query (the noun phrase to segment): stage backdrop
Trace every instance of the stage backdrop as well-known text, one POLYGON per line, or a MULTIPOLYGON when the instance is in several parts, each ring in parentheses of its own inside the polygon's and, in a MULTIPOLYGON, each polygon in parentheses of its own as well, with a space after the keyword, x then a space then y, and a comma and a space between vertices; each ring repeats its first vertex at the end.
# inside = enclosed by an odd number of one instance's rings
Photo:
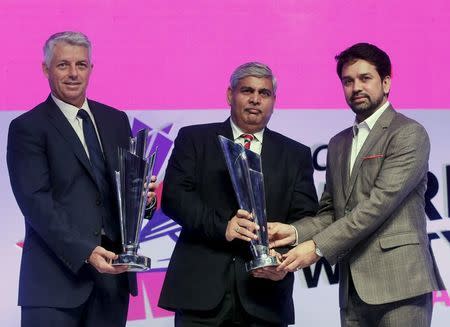
MULTIPOLYGON (((388 51, 393 63, 393 83, 390 99, 395 107, 423 123, 430 133, 432 144, 429 197, 427 208, 430 238, 445 281, 450 286, 449 242, 450 234, 448 202, 450 156, 446 139, 450 112, 450 94, 446 77, 450 69, 448 57, 450 28, 450 3, 445 0, 428 1, 378 0, 317 1, 235 0, 222 1, 198 0, 189 1, 123 0, 1 0, 0 5, 0 35, 2 42, 0 58, 0 205, 2 209, 4 230, 0 240, 4 265, 1 275, 0 315, 3 326, 19 326, 19 310, 16 306, 18 274, 24 230, 22 218, 11 192, 5 162, 7 129, 11 119, 45 99, 48 94, 48 84, 41 72, 42 46, 50 34, 64 30, 77 30, 86 33, 92 41, 94 68, 88 94, 90 98, 127 110, 134 128, 149 126, 153 132, 152 145, 161 147, 157 164, 159 181, 163 180, 165 167, 173 141, 180 127, 189 124, 225 120, 228 114, 225 97, 229 75, 236 66, 247 61, 262 61, 272 67, 279 81, 277 109, 269 126, 316 149, 316 184, 319 195, 323 187, 323 173, 326 151, 324 147, 332 135, 351 124, 353 117, 346 107, 335 71, 334 56, 352 43, 364 41, 373 43, 388 51)), ((153 271, 139 276, 140 296, 131 300, 129 326, 172 326, 171 314, 157 308, 156 304, 164 274, 180 228, 158 211, 154 219, 144 226, 142 252, 153 259, 153 271)), ((298 326, 338 326, 337 288, 335 267, 319 264, 296 274, 295 299, 298 326)), ((437 292, 435 296, 435 312, 433 326, 447 326, 450 316, 450 300, 446 292, 437 292)))

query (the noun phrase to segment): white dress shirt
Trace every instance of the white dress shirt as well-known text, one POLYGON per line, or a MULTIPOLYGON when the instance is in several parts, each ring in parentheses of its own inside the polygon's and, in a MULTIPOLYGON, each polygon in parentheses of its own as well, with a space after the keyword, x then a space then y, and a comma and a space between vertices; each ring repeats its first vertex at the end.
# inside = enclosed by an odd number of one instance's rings
POLYGON ((351 174, 355 161, 370 132, 377 121, 382 114, 387 108, 390 104, 388 100, 385 104, 384 104, 369 117, 362 122, 358 124, 356 119, 353 126, 353 136, 351 153, 350 164, 350 174, 351 174))

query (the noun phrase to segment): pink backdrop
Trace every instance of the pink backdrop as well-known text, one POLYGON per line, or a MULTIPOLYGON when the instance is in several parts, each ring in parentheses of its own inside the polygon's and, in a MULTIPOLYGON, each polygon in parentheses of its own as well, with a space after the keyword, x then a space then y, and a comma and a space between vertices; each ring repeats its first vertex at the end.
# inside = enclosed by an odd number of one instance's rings
POLYGON ((2 42, 0 84, 0 110, 22 110, 30 108, 47 95, 48 88, 40 70, 42 44, 52 32, 70 29, 84 31, 92 39, 95 66, 89 91, 90 97, 124 109, 199 109, 226 108, 224 93, 230 72, 239 64, 252 60, 263 61, 271 66, 279 78, 278 108, 346 108, 335 72, 334 55, 355 42, 368 41, 378 45, 389 53, 394 65, 394 82, 390 100, 399 108, 449 108, 450 98, 447 77, 449 70, 450 2, 443 0, 425 1, 383 0, 349 1, 321 0, 286 1, 266 0, 189 1, 123 0, 79 0, 75 1, 49 0, 2 0, 0 7, 0 34, 2 42))

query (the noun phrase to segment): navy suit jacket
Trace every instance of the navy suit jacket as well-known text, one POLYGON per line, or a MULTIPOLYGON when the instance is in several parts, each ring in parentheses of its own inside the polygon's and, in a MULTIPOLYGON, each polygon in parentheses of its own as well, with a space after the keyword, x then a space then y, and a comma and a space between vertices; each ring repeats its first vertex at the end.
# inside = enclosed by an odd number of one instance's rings
MULTIPOLYGON (((225 233, 227 223, 236 213, 238 206, 224 158, 218 139, 218 134, 233 139, 230 121, 186 127, 180 130, 166 171, 162 201, 162 210, 183 227, 171 259, 161 294, 159 306, 171 310, 211 310, 220 303, 230 282, 231 270, 235 269, 235 283, 240 301, 247 312, 265 321, 289 323, 294 322, 294 311, 292 298, 293 274, 289 273, 282 281, 275 281, 255 278, 245 271, 245 262, 250 260, 251 256, 248 243, 240 240, 226 242, 225 233)), ((313 171, 310 148, 266 128, 264 134, 262 150, 261 154, 266 196, 267 220, 289 223, 308 215, 315 214, 317 207, 317 199, 313 179, 313 171)))
MULTIPOLYGON (((118 214, 114 193, 110 193, 110 201, 103 201, 94 177, 89 160, 79 139, 69 122, 49 95, 47 100, 12 121, 9 129, 7 155, 7 160, 11 183, 14 194, 25 219, 25 227, 26 231, 21 264, 19 288, 19 306, 77 307, 87 299, 93 288, 96 270, 84 262, 101 240, 102 215, 109 215, 108 219, 114 226, 116 236, 120 235, 118 214)), ((128 119, 125 113, 99 103, 88 100, 90 110, 94 115, 104 153, 109 176, 110 192, 114 192, 112 175, 117 166, 117 146, 127 147, 131 133, 128 119)), ((129 274, 129 284, 123 292, 136 293, 136 282, 134 274, 129 274)), ((116 237, 115 241, 120 249, 120 237, 116 237)))

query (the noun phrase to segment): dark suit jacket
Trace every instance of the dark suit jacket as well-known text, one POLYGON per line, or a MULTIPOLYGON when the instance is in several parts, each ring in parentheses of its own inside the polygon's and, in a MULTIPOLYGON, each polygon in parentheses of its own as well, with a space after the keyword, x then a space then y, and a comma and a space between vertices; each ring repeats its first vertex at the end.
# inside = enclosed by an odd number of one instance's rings
MULTIPOLYGON (((61 111, 49 96, 47 100, 12 121, 10 125, 8 139, 7 160, 12 188, 20 208, 25 218, 26 232, 21 264, 19 294, 19 305, 25 306, 76 307, 83 303, 89 296, 93 287, 95 270, 84 262, 96 246, 100 244, 102 220, 102 215, 109 215, 108 220, 114 225, 116 244, 120 247, 119 221, 114 193, 110 193, 110 201, 102 201, 88 158, 82 145, 74 130, 61 111)), ((94 115, 104 152, 111 186, 110 191, 114 191, 112 180, 113 170, 117 169, 117 146, 128 147, 131 132, 126 114, 105 105, 89 100, 89 107, 94 115)), ((135 275, 129 275, 132 294, 136 292, 135 275)), ((130 291, 125 283, 125 292, 130 291)))
MULTIPOLYGON (((186 127, 180 130, 166 171, 162 201, 162 210, 183 227, 170 262, 159 303, 161 307, 171 310, 211 310, 220 303, 229 284, 230 269, 235 269, 236 277, 235 281, 241 302, 247 312, 266 321, 294 323, 294 312, 292 298, 293 274, 289 274, 281 281, 273 281, 254 278, 246 272, 244 263, 251 258, 248 243, 238 240, 227 242, 225 236, 227 222, 235 215, 238 207, 223 154, 218 141, 218 134, 233 139, 230 122, 218 123, 186 127)), ((317 208, 316 192, 313 182, 313 171, 310 148, 266 128, 264 134, 261 156, 265 187, 267 216, 269 221, 291 222, 310 214, 314 214, 317 208)))
POLYGON ((332 264, 340 261, 340 305, 344 308, 347 304, 349 276, 350 271, 357 292, 363 301, 370 304, 382 304, 409 298, 444 287, 431 251, 427 235, 424 194, 426 190, 430 144, 428 136, 423 126, 388 107, 379 118, 368 136, 355 161, 351 175, 349 171, 349 165, 353 134, 350 127, 330 139, 327 160, 326 187, 322 196, 318 217, 306 218, 298 222, 300 242, 312 238, 327 260, 332 264))

